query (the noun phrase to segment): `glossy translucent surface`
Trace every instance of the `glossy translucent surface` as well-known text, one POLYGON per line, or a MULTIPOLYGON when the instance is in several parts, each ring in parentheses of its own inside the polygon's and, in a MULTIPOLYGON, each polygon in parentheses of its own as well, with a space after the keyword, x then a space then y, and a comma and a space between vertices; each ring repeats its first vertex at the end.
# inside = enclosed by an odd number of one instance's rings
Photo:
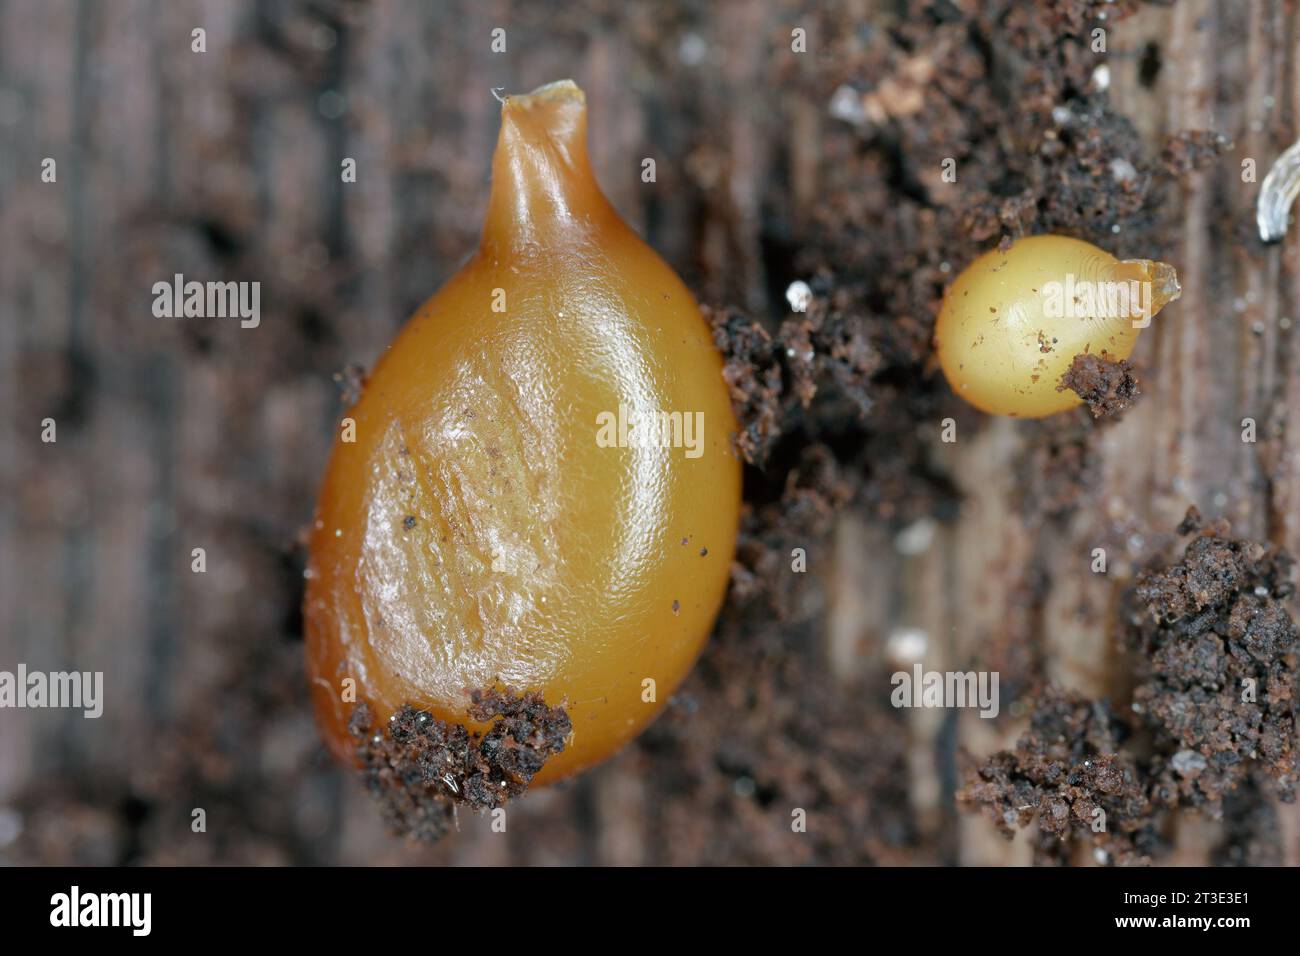
POLYGON ((1062 377, 1078 353, 1106 353, 1114 359, 1127 359, 1133 351, 1144 317, 1128 311, 1117 316, 1118 297, 1146 284, 1152 316, 1178 295, 1177 277, 1169 266, 1147 260, 1121 261, 1090 243, 1061 236, 1039 236, 1018 240, 1005 251, 993 250, 980 257, 959 275, 946 292, 936 327, 935 345, 943 371, 956 394, 988 413, 1029 418, 1046 416, 1078 405, 1081 400, 1072 390, 1056 391, 1062 377), (1095 296, 1116 294, 1100 310, 1087 308, 1082 290, 1087 283, 1095 296))
POLYGON ((352 758, 340 682, 350 676, 381 720, 407 701, 464 723, 465 690, 501 683, 518 690, 541 690, 550 704, 566 698, 575 729, 570 748, 547 763, 536 783, 553 780, 601 760, 644 727, 685 677, 709 633, 728 581, 740 505, 740 466, 729 445, 736 426, 711 335, 692 296, 677 277, 617 216, 596 187, 585 154, 585 103, 573 84, 557 84, 505 103, 487 220, 480 252, 413 316, 378 365, 355 408, 356 443, 337 443, 324 478, 312 540, 305 611, 309 662, 318 720, 336 753, 352 758), (630 417, 660 411, 703 414, 703 440, 696 458, 685 447, 601 447, 598 415, 620 411, 630 417), (654 679, 656 703, 642 700, 645 679, 654 679))

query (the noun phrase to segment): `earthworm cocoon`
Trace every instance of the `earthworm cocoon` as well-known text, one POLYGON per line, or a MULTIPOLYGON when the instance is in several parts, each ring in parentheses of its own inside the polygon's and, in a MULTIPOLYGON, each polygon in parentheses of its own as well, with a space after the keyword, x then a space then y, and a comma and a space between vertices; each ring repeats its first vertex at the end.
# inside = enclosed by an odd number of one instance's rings
POLYGON ((496 686, 542 693, 549 705, 564 702, 575 730, 564 752, 548 760, 535 782, 548 782, 597 763, 647 725, 690 670, 711 628, 728 582, 740 508, 740 465, 730 445, 736 424, 711 334, 692 295, 667 265, 619 218, 595 182, 586 154, 586 101, 579 87, 566 80, 503 101, 490 201, 480 247, 468 263, 413 315, 376 367, 354 408, 356 442, 336 442, 323 482, 311 542, 305 610, 308 658, 318 722, 339 757, 356 760, 347 724, 353 705, 340 694, 345 677, 381 723, 405 703, 480 731, 466 716, 467 690, 496 686))
POLYGON ((1123 360, 1130 356, 1139 333, 1162 308, 1181 294, 1174 268, 1151 260, 1119 260, 1088 242, 1060 236, 1020 238, 1006 250, 986 252, 962 272, 946 291, 935 330, 935 345, 943 372, 956 393, 979 409, 994 414, 1030 418, 1044 417, 1079 405, 1081 400, 1071 389, 1058 390, 1061 378, 1077 354, 1089 352, 1123 360))

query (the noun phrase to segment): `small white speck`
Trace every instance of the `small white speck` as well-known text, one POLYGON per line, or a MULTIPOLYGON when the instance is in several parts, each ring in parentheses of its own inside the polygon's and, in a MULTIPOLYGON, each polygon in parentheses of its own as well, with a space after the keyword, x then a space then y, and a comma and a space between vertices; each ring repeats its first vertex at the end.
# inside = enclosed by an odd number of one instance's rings
POLYGON ((679 42, 678 55, 682 62, 688 65, 697 65, 704 60, 708 52, 708 45, 698 34, 691 32, 684 35, 679 42))
POLYGON ((828 108, 829 113, 834 118, 855 125, 861 125, 866 118, 861 95, 852 87, 846 84, 837 88, 831 98, 828 108))
POLYGON ((1138 173, 1132 162, 1123 157, 1119 157, 1112 160, 1110 164, 1110 168, 1112 176, 1117 182, 1126 182, 1131 181, 1137 178, 1138 173))
POLYGON ((894 542, 896 550, 901 554, 908 556, 915 556, 925 553, 930 547, 934 539, 936 526, 932 519, 922 518, 911 524, 896 535, 894 542))
POLYGON ((928 633, 922 629, 911 627, 901 627, 892 631, 887 640, 886 650, 891 659, 901 662, 913 662, 921 660, 928 645, 928 633))
POLYGON ((785 294, 792 311, 799 313, 805 313, 813 297, 812 291, 808 284, 802 280, 796 280, 789 285, 785 294))
POLYGON ((1207 768, 1207 762, 1204 756, 1197 752, 1186 748, 1176 753, 1171 760, 1172 767, 1179 775, 1185 777, 1194 775, 1207 768))

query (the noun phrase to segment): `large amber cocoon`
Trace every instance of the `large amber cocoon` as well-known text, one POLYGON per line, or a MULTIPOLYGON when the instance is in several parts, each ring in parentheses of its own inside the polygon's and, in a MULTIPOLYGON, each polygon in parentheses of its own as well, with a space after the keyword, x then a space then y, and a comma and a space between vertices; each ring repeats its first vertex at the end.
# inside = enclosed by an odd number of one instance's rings
POLYGON ((468 690, 498 686, 542 693, 549 704, 565 702, 575 730, 565 752, 551 758, 533 783, 552 781, 600 761, 647 725, 693 666, 725 594, 738 524, 741 467, 730 446, 737 427, 709 329, 692 295, 668 266, 622 221, 599 190, 587 161, 584 94, 567 80, 504 101, 487 219, 478 253, 412 317, 376 366, 349 417, 355 421, 355 442, 337 441, 324 478, 311 540, 305 608, 308 660, 318 722, 337 755, 355 761, 343 680, 355 679, 357 703, 367 702, 380 723, 405 702, 481 731, 465 717, 468 690), (630 427, 618 446, 619 411, 630 426, 662 412, 702 423, 702 436, 663 428, 656 443, 630 427))
POLYGON ((1059 236, 1021 238, 1004 251, 990 250, 965 269, 946 291, 936 328, 935 345, 944 374, 957 394, 981 410, 1000 415, 1035 418, 1070 409, 1082 401, 1075 392, 1056 388, 1077 354, 1105 352, 1110 359, 1128 359, 1142 327, 1167 303, 1180 295, 1174 268, 1151 260, 1120 260, 1085 241, 1059 236))

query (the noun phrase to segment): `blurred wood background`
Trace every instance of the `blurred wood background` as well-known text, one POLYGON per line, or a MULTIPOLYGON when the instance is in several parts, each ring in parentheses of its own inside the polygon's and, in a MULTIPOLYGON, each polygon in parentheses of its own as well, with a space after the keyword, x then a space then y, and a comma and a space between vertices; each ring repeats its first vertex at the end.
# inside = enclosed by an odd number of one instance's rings
MULTIPOLYGON (((104 670, 108 703, 98 722, 69 711, 0 712, 0 808, 18 807, 23 794, 49 793, 43 811, 0 809, 0 843, 18 831, 50 861, 117 862, 138 793, 178 795, 136 829, 187 822, 191 781, 261 781, 226 809, 245 818, 236 838, 210 808, 208 849, 170 845, 152 861, 641 863, 652 859, 644 769, 628 754, 567 789, 529 795, 502 839, 481 818, 462 816, 459 836, 430 851, 387 837, 364 792, 321 758, 301 676, 295 541, 310 512, 340 402, 332 372, 373 361, 403 320, 475 247, 499 109, 490 89, 522 90, 570 74, 588 91, 596 173, 616 207, 683 275, 702 300, 768 314, 772 300, 757 237, 775 156, 784 156, 798 197, 816 199, 827 104, 769 88, 763 53, 802 16, 798 4, 749 0, 669 5, 450 3, 301 4, 139 0, 0 0, 0 668, 104 670), (263 321, 252 331, 231 320, 155 320, 150 286, 179 272, 188 277, 261 280, 263 321), (660 180, 690 177, 678 203, 641 186, 640 157, 657 155, 660 180), (798 118, 778 145, 760 119, 773 108, 798 118), (508 28, 508 54, 490 52, 493 27, 508 28), (40 444, 40 421, 56 418, 58 443, 40 444), (341 158, 357 159, 357 183, 340 182, 341 158), (207 574, 190 573, 193 547, 206 548, 207 574), (57 183, 40 182, 42 158, 57 160, 57 183), (191 52, 193 28, 205 28, 207 53, 191 52), (284 840, 254 840, 279 827, 284 840)), ((1151 150, 1177 129, 1220 130, 1236 142, 1222 163, 1188 178, 1181 193, 1183 297, 1140 340, 1144 399, 1100 441, 1101 509, 1080 511, 1064 535, 1025 525, 1007 475, 1025 441, 1025 424, 995 420, 949 450, 948 466, 966 494, 959 521, 912 529, 925 546, 898 549, 889 531, 846 513, 815 568, 826 591, 822 636, 834 666, 851 675, 907 628, 924 633, 927 669, 963 669, 982 642, 1043 639, 1047 674, 1089 695, 1124 694, 1127 674, 1115 668, 1118 595, 1139 563, 1168 549, 1188 503, 1300 554, 1300 446, 1288 417, 1300 404, 1300 243, 1264 249, 1253 234, 1254 186, 1239 182, 1240 159, 1253 156, 1262 174, 1297 133, 1296 7, 1281 0, 1147 5, 1109 32, 1109 94, 1151 150), (1040 573, 1055 582, 1043 606, 1028 613, 1021 590, 1040 573), (1153 86, 1139 81, 1143 53, 1154 43, 1164 62, 1153 86), (1243 416, 1257 419, 1262 441, 1245 445, 1238 435, 1243 416), (1108 548, 1110 574, 1087 571, 1093 547, 1108 548)), ((923 839, 937 839, 952 815, 940 713, 912 714, 908 789, 923 839)), ((960 817, 957 862, 1027 863, 1027 836, 1006 844, 981 817, 960 817)), ((955 733, 977 755, 1011 743, 1021 728, 962 714, 955 733)), ((1219 824, 1184 816, 1175 861, 1204 861, 1219 824)), ((1285 861, 1300 863, 1300 813, 1282 807, 1285 861)), ((890 4, 844 4, 869 20, 890 4)))

